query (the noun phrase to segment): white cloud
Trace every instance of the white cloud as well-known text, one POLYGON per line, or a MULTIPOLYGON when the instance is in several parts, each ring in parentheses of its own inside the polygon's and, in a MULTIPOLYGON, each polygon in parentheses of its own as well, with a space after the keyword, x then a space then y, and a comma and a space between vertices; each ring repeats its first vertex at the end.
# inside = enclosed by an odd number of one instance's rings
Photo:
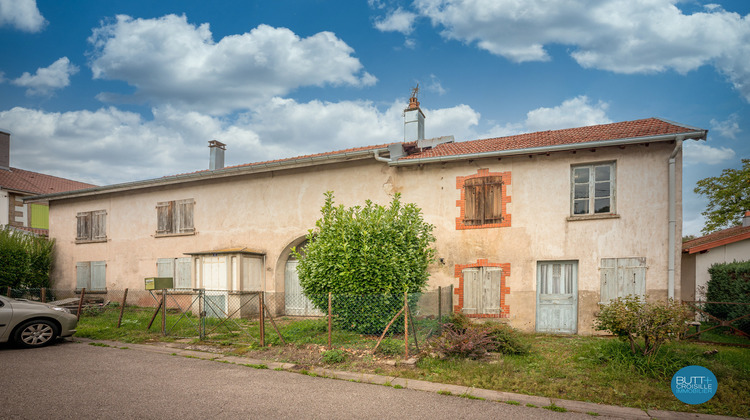
POLYGON ((689 141, 684 143, 683 150, 683 160, 685 164, 700 164, 715 165, 723 163, 732 159, 737 155, 731 148, 723 147, 713 147, 703 142, 689 141))
POLYGON ((435 75, 431 73, 429 82, 425 88, 429 91, 434 92, 441 96, 447 93, 446 89, 442 85, 439 78, 435 75))
POLYGON ((49 94, 54 90, 66 87, 70 84, 70 76, 78 72, 79 68, 71 63, 67 57, 62 57, 46 68, 38 68, 34 76, 25 71, 22 76, 12 81, 14 85, 25 87, 27 88, 26 95, 45 95, 49 94))
MULTIPOLYGON (((299 87, 333 85, 367 86, 376 83, 376 78, 363 70, 360 61, 352 55, 354 50, 330 32, 321 32, 306 38, 301 38, 288 29, 261 25, 247 33, 225 37, 215 43, 208 24, 195 25, 188 23, 185 16, 168 15, 157 19, 135 19, 120 14, 114 22, 95 29, 89 40, 93 47, 91 66, 95 78, 122 80, 135 87, 134 99, 159 104, 169 104, 215 114, 227 113, 236 110, 249 108, 272 97, 285 94, 299 87)), ((113 94, 101 94, 99 98, 105 101, 123 99, 113 94)))
POLYGON ((400 7, 390 12, 385 18, 376 20, 374 24, 375 28, 383 32, 398 32, 408 36, 413 30, 413 25, 417 15, 414 13, 405 11, 400 7))
POLYGON ((8 25, 25 32, 39 32, 44 28, 47 22, 37 8, 36 0, 0 0, 0 27, 8 25))
POLYGON ((727 120, 723 121, 718 121, 714 119, 710 120, 710 124, 711 130, 719 131, 719 134, 727 138, 736 139, 736 135, 742 131, 739 126, 737 114, 732 114, 727 120))
POLYGON ((541 0, 415 0, 415 6, 419 12, 444 28, 443 37, 475 44, 480 48, 517 62, 550 60, 546 47, 555 44, 571 46, 571 56, 583 67, 600 69, 620 73, 650 73, 670 70, 685 73, 704 65, 713 65, 725 75, 746 100, 750 101, 750 16, 741 16, 710 5, 700 12, 687 15, 675 6, 678 0, 605 0, 593 2, 581 0, 562 0, 553 2, 541 0))

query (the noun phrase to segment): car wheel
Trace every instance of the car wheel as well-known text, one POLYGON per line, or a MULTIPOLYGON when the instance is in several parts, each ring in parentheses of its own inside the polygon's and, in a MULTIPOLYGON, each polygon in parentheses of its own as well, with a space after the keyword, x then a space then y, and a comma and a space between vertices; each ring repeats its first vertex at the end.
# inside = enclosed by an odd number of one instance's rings
POLYGON ((15 334, 15 343, 24 347, 41 347, 52 343, 59 333, 57 326, 52 322, 45 320, 31 320, 20 325, 15 334))

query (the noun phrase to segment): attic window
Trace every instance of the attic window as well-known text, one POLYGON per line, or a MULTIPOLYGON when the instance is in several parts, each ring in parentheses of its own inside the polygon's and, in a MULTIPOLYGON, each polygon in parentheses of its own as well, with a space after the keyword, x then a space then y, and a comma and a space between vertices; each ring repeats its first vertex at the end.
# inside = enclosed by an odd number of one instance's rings
POLYGON ((106 210, 97 210, 99 211, 81 212, 77 213, 77 228, 76 243, 95 242, 107 241, 106 228, 106 210))
POLYGON ((194 234, 195 232, 193 221, 193 217, 194 199, 186 199, 184 200, 179 200, 157 203, 157 227, 156 236, 173 235, 179 235, 194 234))

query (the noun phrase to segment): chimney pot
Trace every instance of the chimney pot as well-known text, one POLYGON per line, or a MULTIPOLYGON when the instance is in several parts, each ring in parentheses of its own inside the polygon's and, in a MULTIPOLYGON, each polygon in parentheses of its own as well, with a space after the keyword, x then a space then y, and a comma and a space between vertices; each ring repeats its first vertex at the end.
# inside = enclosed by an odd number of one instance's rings
POLYGON ((215 170, 224 168, 224 156, 226 148, 226 144, 220 142, 216 140, 212 140, 208 142, 210 150, 209 170, 215 170))

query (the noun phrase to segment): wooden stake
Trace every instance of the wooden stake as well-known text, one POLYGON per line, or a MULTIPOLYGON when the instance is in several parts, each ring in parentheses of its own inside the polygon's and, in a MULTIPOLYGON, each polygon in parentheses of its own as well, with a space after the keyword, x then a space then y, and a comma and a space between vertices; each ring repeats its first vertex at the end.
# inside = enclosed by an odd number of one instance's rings
POLYGON ((150 329, 159 311, 164 303, 163 301, 164 300, 160 301, 147 327, 147 329, 150 329))
POLYGON ((329 292, 328 297, 328 350, 332 350, 331 336, 332 338, 332 294, 333 293, 329 292))
POLYGON ((268 310, 267 307, 264 307, 266 314, 271 322, 271 323, 273 327, 274 328, 283 344, 283 345, 287 345, 283 337, 275 323, 274 319, 268 310))
POLYGON ((400 316, 403 311, 402 307, 398 312, 391 320, 387 325, 385 329, 381 335, 373 351, 374 352, 376 351, 388 330, 395 320, 400 316))
POLYGON ((409 355, 408 332, 408 295, 406 290, 404 293, 404 315, 405 329, 404 333, 405 351, 405 359, 409 359, 409 355))
POLYGON ((42 303, 46 303, 46 288, 42 288, 41 291, 41 301, 42 303))
POLYGON ((260 346, 265 347, 265 332, 264 305, 263 292, 259 292, 258 297, 259 295, 259 306, 260 308, 259 319, 260 346))
POLYGON ((117 325, 117 329, 121 327, 121 323, 123 316, 125 306, 128 292, 128 288, 126 288, 124 292, 123 300, 122 300, 120 312, 117 325))
POLYGON ((86 289, 84 288, 81 289, 81 294, 78 307, 77 314, 78 320, 80 320, 81 313, 84 300, 85 293, 86 289))

